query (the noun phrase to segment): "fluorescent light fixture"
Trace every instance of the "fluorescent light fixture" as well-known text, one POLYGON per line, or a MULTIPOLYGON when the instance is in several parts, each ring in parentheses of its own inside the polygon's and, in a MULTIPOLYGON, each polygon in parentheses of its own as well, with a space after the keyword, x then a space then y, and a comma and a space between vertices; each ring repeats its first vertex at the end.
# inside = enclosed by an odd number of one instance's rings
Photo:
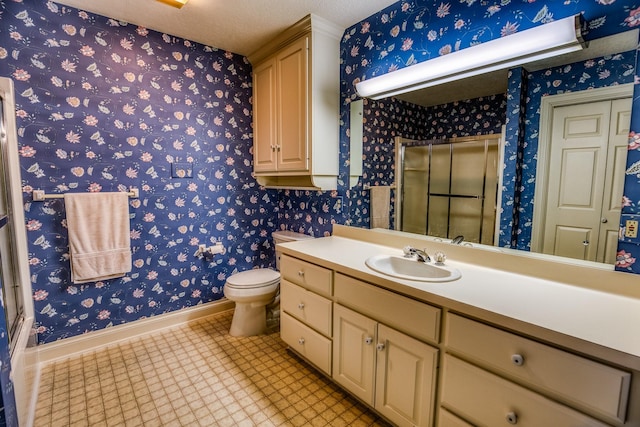
POLYGON ((359 96, 378 99, 457 80, 476 75, 507 68, 579 50, 585 46, 581 34, 581 15, 575 15, 494 40, 479 44, 398 70, 362 81, 356 84, 356 90, 359 96))
POLYGON ((156 0, 162 3, 164 3, 177 8, 179 9, 183 7, 189 0, 156 0))

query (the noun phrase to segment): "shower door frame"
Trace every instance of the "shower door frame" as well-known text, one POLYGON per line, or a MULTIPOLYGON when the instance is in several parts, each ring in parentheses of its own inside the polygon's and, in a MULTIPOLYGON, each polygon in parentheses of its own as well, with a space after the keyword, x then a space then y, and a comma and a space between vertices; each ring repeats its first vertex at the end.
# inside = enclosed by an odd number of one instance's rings
MULTIPOLYGON (((402 230, 402 220, 403 178, 403 171, 405 148, 408 144, 418 142, 422 145, 442 144, 455 144, 473 142, 481 140, 494 139, 498 140, 498 161, 497 182, 493 236, 494 245, 498 243, 500 229, 502 193, 504 154, 504 134, 505 129, 503 125, 502 134, 496 134, 476 135, 465 137, 443 138, 436 138, 422 141, 411 139, 407 139, 400 136, 395 138, 395 186, 397 193, 394 204, 394 230, 402 230)), ((486 162, 485 160, 484 173, 484 179, 486 182, 486 162)), ((428 213, 426 223, 426 230, 428 234, 428 213)), ((482 203, 483 206, 480 212, 484 212, 484 199, 482 203)))

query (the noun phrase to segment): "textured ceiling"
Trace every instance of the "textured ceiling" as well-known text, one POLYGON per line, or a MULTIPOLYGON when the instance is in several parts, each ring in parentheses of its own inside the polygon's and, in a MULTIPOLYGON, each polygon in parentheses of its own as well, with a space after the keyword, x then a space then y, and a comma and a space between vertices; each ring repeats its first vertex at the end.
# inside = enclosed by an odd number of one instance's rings
POLYGON ((394 3, 395 0, 199 0, 190 0, 181 10, 153 0, 63 0, 56 3, 73 7, 197 42, 244 55, 248 55, 263 45, 280 32, 307 15, 313 13, 336 24, 344 29, 351 26, 394 3))

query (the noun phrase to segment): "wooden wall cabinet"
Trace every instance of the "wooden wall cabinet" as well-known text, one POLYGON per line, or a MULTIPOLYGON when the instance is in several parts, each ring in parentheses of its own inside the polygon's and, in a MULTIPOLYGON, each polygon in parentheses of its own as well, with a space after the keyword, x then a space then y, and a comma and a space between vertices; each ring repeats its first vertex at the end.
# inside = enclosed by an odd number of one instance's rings
POLYGON ((269 43, 250 55, 249 59, 253 65, 254 173, 259 184, 271 188, 333 190, 337 188, 339 149, 339 41, 343 31, 317 16, 309 15, 288 29, 269 43))

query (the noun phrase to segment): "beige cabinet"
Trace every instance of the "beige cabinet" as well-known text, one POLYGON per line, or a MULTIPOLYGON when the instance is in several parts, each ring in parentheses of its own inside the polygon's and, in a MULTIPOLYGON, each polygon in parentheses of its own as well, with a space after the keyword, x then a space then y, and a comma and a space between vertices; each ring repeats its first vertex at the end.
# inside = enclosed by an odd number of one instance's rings
POLYGON ((637 368, 622 364, 600 348, 585 346, 575 350, 570 339, 564 344, 509 320, 505 318, 494 324, 457 307, 437 306, 428 296, 420 299, 385 288, 374 280, 369 283, 348 275, 346 271, 329 264, 321 265, 285 254, 281 258, 281 304, 282 308, 281 337, 289 346, 346 390, 397 426, 505 426, 513 424, 524 426, 640 426, 637 401, 640 394, 637 368))
POLYGON ((450 411, 475 424, 482 425, 496 425, 497 421, 523 425, 601 426, 606 424, 587 414, 591 414, 612 423, 623 423, 626 419, 631 380, 631 373, 459 315, 449 313, 446 321, 445 344, 448 352, 452 354, 444 357, 441 391, 441 405, 450 411))
POLYGON ((282 254, 281 261, 281 282, 280 286, 281 300, 281 338, 294 351, 302 356, 326 374, 331 375, 332 371, 332 316, 333 302, 330 298, 332 294, 332 271, 282 254))
POLYGON ((306 121, 308 106, 307 82, 308 78, 308 55, 309 35, 297 40, 255 68, 253 80, 254 84, 254 169, 255 173, 272 172, 305 172, 309 170, 306 128, 306 121))
POLYGON ((428 426, 432 424, 435 390, 435 381, 437 369, 438 350, 432 347, 354 311, 336 304, 334 312, 333 379, 357 397, 374 408, 381 414, 399 426, 428 426))
POLYGON ((604 427, 605 424, 548 398, 450 355, 444 355, 443 382, 441 388, 441 405, 475 425, 484 426, 516 425, 523 426, 604 427))
POLYGON ((342 30, 316 16, 310 15, 297 23, 248 57, 253 65, 254 171, 256 178, 261 185, 273 188, 305 188, 327 190, 335 190, 337 186, 339 147, 339 40, 342 35, 342 30))

